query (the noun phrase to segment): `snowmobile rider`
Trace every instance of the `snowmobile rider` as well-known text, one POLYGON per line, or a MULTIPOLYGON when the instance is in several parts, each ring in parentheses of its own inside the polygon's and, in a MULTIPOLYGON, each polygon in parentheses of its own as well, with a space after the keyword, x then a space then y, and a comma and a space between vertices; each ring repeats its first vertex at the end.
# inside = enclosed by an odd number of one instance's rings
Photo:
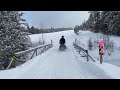
POLYGON ((59 42, 62 46, 63 45, 66 43, 65 40, 64 36, 63 35, 59 42))

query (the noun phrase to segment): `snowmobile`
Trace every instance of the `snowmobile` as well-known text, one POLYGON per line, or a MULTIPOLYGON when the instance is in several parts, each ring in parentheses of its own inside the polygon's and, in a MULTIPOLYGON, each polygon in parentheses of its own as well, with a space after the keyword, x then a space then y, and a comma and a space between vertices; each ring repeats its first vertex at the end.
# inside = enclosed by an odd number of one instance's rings
POLYGON ((62 37, 59 41, 60 47, 59 45, 59 50, 63 50, 62 51, 66 49, 65 40, 63 35, 62 37))
POLYGON ((66 49, 66 45, 64 44, 60 44, 59 49, 60 50, 62 51, 66 49))

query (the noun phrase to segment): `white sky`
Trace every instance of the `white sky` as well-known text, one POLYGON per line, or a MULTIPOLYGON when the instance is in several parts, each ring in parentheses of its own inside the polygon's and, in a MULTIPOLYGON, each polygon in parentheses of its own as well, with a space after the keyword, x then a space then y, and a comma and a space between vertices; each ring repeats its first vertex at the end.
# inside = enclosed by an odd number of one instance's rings
POLYGON ((48 28, 55 27, 53 28, 62 27, 74 27, 76 25, 80 25, 83 21, 88 19, 89 13, 88 15, 88 11, 21 11, 25 13, 22 18, 26 19, 27 23, 31 26, 33 25, 34 26, 39 28, 39 27, 43 26, 44 28, 48 28))

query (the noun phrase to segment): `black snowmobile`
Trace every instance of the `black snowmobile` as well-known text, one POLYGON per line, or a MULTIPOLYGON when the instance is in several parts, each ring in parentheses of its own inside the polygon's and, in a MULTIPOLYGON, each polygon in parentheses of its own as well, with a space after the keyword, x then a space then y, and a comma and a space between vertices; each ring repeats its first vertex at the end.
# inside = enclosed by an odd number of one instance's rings
POLYGON ((59 42, 60 43, 59 50, 65 50, 66 48, 64 36, 63 35, 59 42))
POLYGON ((60 44, 59 49, 60 50, 62 51, 66 49, 66 45, 64 44, 60 44))

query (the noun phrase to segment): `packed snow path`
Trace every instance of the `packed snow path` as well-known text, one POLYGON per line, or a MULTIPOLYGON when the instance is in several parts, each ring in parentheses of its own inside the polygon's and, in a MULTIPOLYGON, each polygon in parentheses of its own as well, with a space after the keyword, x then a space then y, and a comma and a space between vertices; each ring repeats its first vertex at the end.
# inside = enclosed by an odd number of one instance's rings
POLYGON ((30 79, 31 78, 35 79, 39 78, 48 79, 75 79, 79 78, 79 79, 96 78, 110 78, 104 74, 102 70, 99 69, 98 68, 98 67, 93 66, 89 64, 86 63, 88 62, 81 62, 77 60, 77 59, 72 52, 72 50, 67 50, 64 52, 60 52, 58 51, 54 48, 53 48, 48 52, 47 53, 47 54, 42 56, 42 57, 38 59, 37 63, 27 70, 18 77, 16 78, 22 78, 26 79, 26 78, 30 79), (93 68, 88 68, 91 66, 93 68), (97 67, 97 70, 100 70, 98 71, 96 71, 96 70, 97 67), (85 70, 86 68, 86 72, 85 70), (94 69, 95 71, 93 71, 94 69))
MULTIPOLYGON (((87 62, 86 58, 80 57, 76 51, 73 46, 73 43, 75 39, 75 35, 73 31, 69 31, 67 32, 62 32, 54 34, 49 34, 49 39, 52 39, 53 41, 53 47, 41 55, 38 56, 34 58, 22 65, 17 67, 17 68, 9 70, 1 71, 0 73, 0 78, 9 78, 26 79, 97 79, 112 78, 107 75, 106 74, 102 69, 92 62, 87 62), (64 51, 60 51, 58 50, 59 46, 59 40, 62 35, 64 35, 65 36, 67 49, 64 51), (1 72, 4 72, 4 74, 2 73, 1 72)), ((47 41, 47 38, 46 39, 47 41)))

